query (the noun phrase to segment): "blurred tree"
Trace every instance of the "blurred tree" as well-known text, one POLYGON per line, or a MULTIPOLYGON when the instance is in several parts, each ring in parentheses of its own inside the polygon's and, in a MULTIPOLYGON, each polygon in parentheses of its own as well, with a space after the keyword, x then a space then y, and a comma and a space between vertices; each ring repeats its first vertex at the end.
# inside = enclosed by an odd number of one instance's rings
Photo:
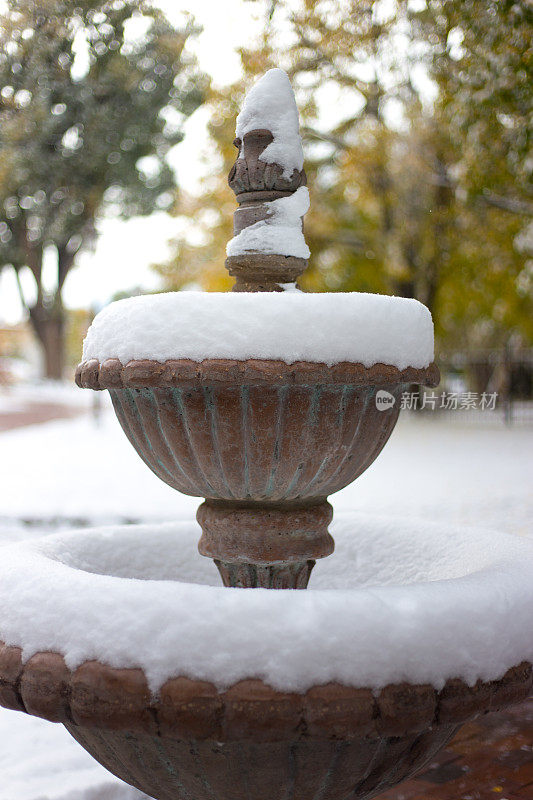
POLYGON ((467 178, 470 195, 487 205, 518 214, 533 215, 533 198, 531 152, 533 100, 531 90, 533 79, 533 6, 525 0, 490 0, 481 4, 472 0, 457 3, 452 0, 427 0, 424 7, 410 15, 415 34, 430 44, 428 64, 431 76, 436 82, 439 90, 436 107, 439 116, 449 129, 452 142, 461 149, 461 171, 467 178))
POLYGON ((82 360, 82 344, 94 316, 92 312, 85 309, 66 309, 65 316, 65 364, 67 368, 75 369, 76 365, 82 360))
POLYGON ((214 153, 210 154, 207 173, 202 181, 202 191, 198 196, 181 191, 173 207, 173 213, 183 221, 183 234, 173 240, 173 255, 168 262, 155 265, 156 269, 163 278, 166 288, 172 290, 197 287, 213 291, 223 291, 229 289, 233 282, 224 268, 226 242, 233 236, 233 213, 235 209, 235 197, 227 185, 227 175, 235 157, 236 151, 232 143, 235 136, 235 120, 244 95, 244 82, 221 89, 209 86, 205 101, 211 112, 208 127, 214 146, 214 153))
POLYGON ((199 196, 181 198, 174 212, 194 218, 198 230, 177 240, 174 259, 158 267, 170 289, 197 282, 209 289, 226 288, 230 282, 223 269, 225 244, 231 236, 231 215, 235 201, 225 182, 235 152, 231 147, 235 120, 246 89, 258 75, 274 65, 286 69, 292 80, 301 112, 303 140, 311 194, 311 209, 306 218, 306 236, 313 255, 301 283, 308 289, 391 292, 420 299, 432 309, 440 341, 448 346, 499 345, 514 331, 526 338, 533 332, 527 286, 528 258, 524 221, 530 210, 530 188, 526 176, 530 139, 530 98, 524 83, 531 80, 531 14, 525 3, 488 2, 482 12, 476 0, 384 3, 365 0, 275 0, 250 0, 265 12, 263 38, 241 51, 244 79, 231 86, 211 91, 208 100, 212 113, 209 131, 217 149, 211 173, 199 196), (492 64, 491 71, 481 70, 480 64, 492 64), (486 111, 475 91, 486 99, 486 111))
POLYGON ((95 221, 104 208, 126 217, 166 208, 174 201, 175 177, 164 158, 171 147, 182 139, 183 121, 201 104, 208 83, 184 48, 189 37, 197 32, 190 19, 180 28, 173 27, 159 10, 140 0, 9 0, 0 21, 0 268, 10 265, 17 275, 21 298, 43 350, 46 376, 60 378, 64 360, 64 313, 61 290, 80 250, 89 247, 95 235, 95 221), (19 274, 27 268, 33 277, 36 290, 26 294, 19 274), (56 278, 50 283, 43 267, 52 262, 56 278))
POLYGON ((533 118, 533 6, 524 0, 490 0, 481 4, 471 0, 428 0, 421 8, 410 13, 414 36, 426 43, 425 60, 428 71, 438 90, 432 112, 437 126, 446 131, 449 144, 447 180, 453 192, 455 229, 449 242, 446 267, 437 297, 438 329, 444 341, 457 348, 467 340, 476 346, 497 347, 512 338, 533 342, 532 268, 533 244, 532 124, 533 118))

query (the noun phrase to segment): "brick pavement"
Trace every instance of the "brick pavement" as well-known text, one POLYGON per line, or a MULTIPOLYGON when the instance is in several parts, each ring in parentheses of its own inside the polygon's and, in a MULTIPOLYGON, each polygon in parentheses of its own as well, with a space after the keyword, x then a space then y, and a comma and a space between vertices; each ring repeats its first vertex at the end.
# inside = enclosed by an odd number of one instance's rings
POLYGON ((26 426, 50 421, 56 419, 63 419, 75 417, 85 412, 85 409, 74 406, 51 402, 23 402, 19 409, 0 412, 0 432, 26 426))
POLYGON ((489 714, 465 725, 450 743, 418 777, 380 795, 376 800, 533 800, 533 696, 526 702, 500 713, 489 714))

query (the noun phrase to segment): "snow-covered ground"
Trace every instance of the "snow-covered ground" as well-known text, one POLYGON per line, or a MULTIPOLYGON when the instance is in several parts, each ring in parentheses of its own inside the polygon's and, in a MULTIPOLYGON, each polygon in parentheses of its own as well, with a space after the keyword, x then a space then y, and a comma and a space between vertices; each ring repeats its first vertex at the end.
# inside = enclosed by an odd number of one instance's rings
MULTIPOLYGON (((90 415, 71 420, 53 422, 3 433, 0 438, 0 542, 23 538, 67 526, 130 521, 182 519, 194 515, 200 500, 180 494, 164 484, 150 472, 135 453, 108 407, 107 393, 99 393, 105 406, 98 426, 90 415)), ((333 497, 335 508, 406 515, 495 527, 520 533, 533 532, 531 478, 533 439, 533 428, 473 425, 462 424, 458 410, 456 420, 401 419, 385 449, 373 465, 353 484, 333 497)), ((79 391, 91 397, 92 392, 79 391)))
POLYGON ((147 796, 115 778, 88 755, 70 736, 62 725, 49 723, 43 720, 0 709, 0 800, 141 800, 147 796))
POLYGON ((27 404, 50 403, 65 404, 83 409, 92 406, 93 399, 90 392, 81 392, 74 382, 60 381, 50 381, 44 380, 31 383, 19 382, 9 386, 0 386, 0 412, 18 411, 27 404))
MULTIPOLYGON (((0 544, 45 534, 62 527, 125 521, 184 519, 193 516, 199 500, 181 495, 164 485, 143 465, 122 433, 102 394, 104 409, 98 426, 90 416, 39 425, 0 434, 0 544)), ((466 426, 459 420, 402 419, 381 456, 357 482, 334 497, 334 507, 339 510, 354 509, 495 528, 524 535, 533 535, 532 495, 533 429, 523 428, 466 426)), ((89 757, 60 726, 0 709, 0 800, 138 800, 144 796, 118 781, 89 757)))

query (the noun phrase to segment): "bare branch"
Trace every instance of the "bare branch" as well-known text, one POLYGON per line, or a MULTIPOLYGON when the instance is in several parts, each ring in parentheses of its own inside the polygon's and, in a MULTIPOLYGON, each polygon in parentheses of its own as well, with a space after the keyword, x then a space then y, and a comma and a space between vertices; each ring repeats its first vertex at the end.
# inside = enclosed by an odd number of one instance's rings
POLYGON ((480 199, 488 205, 501 209, 510 213, 527 216, 533 216, 533 204, 513 198, 503 197, 487 190, 486 189, 480 197, 480 199))
POLYGON ((301 129, 302 134, 312 139, 314 139, 327 142, 334 145, 339 149, 348 150, 349 146, 341 139, 331 134, 321 132, 309 126, 303 126, 301 129))
POLYGON ((18 291, 22 305, 27 311, 29 307, 26 301, 23 290, 22 285, 20 278, 19 271, 16 267, 13 267, 15 274, 18 291))

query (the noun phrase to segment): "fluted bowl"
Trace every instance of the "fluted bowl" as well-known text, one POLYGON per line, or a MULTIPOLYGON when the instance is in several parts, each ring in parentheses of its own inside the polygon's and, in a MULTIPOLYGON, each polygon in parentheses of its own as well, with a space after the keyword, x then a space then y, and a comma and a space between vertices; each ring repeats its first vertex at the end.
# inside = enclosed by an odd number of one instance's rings
POLYGON ((142 670, 111 668, 97 661, 88 662, 73 672, 66 668, 62 656, 52 652, 39 653, 22 666, 19 649, 0 645, 0 705, 61 723, 85 750, 117 777, 158 800, 308 800, 367 800, 417 774, 446 745, 464 722, 490 710, 495 711, 527 698, 532 684, 531 664, 524 663, 508 671, 500 681, 476 683, 472 688, 459 680, 450 680, 439 693, 429 686, 405 683, 387 686, 376 697, 371 691, 332 684, 314 687, 304 695, 279 692, 259 680, 242 681, 221 694, 212 684, 183 678, 170 680, 155 699, 151 696, 142 670))
POLYGON ((124 366, 112 358, 101 364, 93 359, 80 365, 75 379, 80 387, 109 390, 119 422, 140 457, 161 480, 183 493, 210 499, 242 502, 283 503, 311 502, 343 489, 369 467, 385 445, 398 419, 401 394, 411 383, 438 384, 439 374, 435 364, 425 369, 404 369, 382 364, 367 368, 360 364, 344 363, 332 366, 309 362, 285 363, 280 361, 213 359, 197 362, 186 360, 166 361, 133 361, 124 366), (389 404, 376 402, 378 394, 388 393, 389 404))

